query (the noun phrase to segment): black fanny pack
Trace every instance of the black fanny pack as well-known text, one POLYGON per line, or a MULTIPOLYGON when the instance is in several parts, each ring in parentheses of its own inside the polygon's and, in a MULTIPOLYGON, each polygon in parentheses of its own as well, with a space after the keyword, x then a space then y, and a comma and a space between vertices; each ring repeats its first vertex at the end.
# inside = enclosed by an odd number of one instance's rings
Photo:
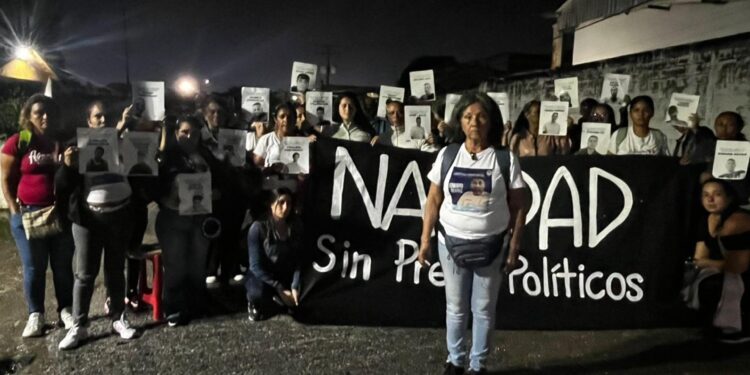
POLYGON ((497 256, 504 250, 504 239, 506 232, 478 239, 471 240, 459 238, 447 235, 442 229, 446 247, 455 264, 463 268, 474 269, 484 267, 492 263, 497 256))

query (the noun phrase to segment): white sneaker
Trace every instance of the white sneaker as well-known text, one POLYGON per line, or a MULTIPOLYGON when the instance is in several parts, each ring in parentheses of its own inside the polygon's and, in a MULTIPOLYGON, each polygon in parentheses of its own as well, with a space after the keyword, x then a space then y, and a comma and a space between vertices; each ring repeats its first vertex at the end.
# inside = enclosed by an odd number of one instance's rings
POLYGON ((217 279, 216 276, 207 276, 205 281, 207 285, 208 286, 212 286, 217 283, 217 279))
POLYGON ((117 320, 112 323, 112 329, 114 332, 119 334, 122 339, 128 340, 133 338, 136 333, 136 329, 131 327, 129 322, 124 318, 117 320))
POLYGON ((81 327, 75 326, 70 329, 67 333, 65 337, 61 340, 58 346, 59 350, 64 350, 73 349, 79 346, 80 342, 88 338, 88 332, 86 327, 81 327))
POLYGON ((242 274, 236 274, 232 279, 230 283, 234 285, 240 285, 244 282, 245 276, 242 274))
POLYGON ((22 336, 23 338, 43 336, 44 332, 44 324, 45 320, 44 318, 44 314, 36 312, 30 314, 26 325, 23 331, 22 336))
POLYGON ((73 316, 71 312, 71 308, 69 307, 64 307, 60 312, 60 320, 63 322, 65 329, 72 329, 74 325, 75 321, 73 316))

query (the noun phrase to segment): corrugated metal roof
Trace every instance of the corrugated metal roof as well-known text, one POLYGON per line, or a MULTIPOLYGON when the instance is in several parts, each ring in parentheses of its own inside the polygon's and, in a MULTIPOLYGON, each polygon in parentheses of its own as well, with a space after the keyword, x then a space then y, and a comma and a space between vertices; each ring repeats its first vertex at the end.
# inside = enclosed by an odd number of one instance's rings
POLYGON ((618 14, 652 0, 567 0, 558 10, 558 27, 562 30, 572 29, 585 22, 618 14))

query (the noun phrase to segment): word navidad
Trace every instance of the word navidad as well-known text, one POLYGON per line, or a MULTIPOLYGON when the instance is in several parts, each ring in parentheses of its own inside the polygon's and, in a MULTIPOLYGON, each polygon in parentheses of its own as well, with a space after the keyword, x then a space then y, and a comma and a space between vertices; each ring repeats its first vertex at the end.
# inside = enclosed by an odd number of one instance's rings
MULTIPOLYGON (((510 295, 516 294, 520 287, 528 296, 560 297, 573 298, 575 290, 579 298, 601 299, 607 297, 615 301, 626 300, 636 302, 644 299, 643 275, 636 273, 626 275, 616 272, 606 275, 602 271, 587 272, 585 265, 576 265, 577 272, 572 271, 569 259, 564 257, 561 262, 550 266, 548 256, 541 256, 541 271, 533 270, 528 259, 520 256, 521 266, 507 275, 510 295)), ((422 219, 426 198, 425 188, 421 172, 416 161, 410 161, 404 170, 384 212, 385 192, 388 170, 389 155, 381 154, 379 160, 378 183, 373 201, 361 175, 346 148, 338 147, 335 154, 336 167, 333 176, 333 191, 330 214, 332 219, 341 220, 345 176, 348 171, 361 197, 372 228, 387 231, 395 215, 422 219), (398 204, 408 183, 414 184, 421 208, 399 208, 398 204)), ((538 245, 540 252, 549 250, 549 228, 570 227, 573 232, 573 245, 577 248, 583 247, 583 223, 580 193, 571 173, 565 166, 560 166, 556 171, 549 183, 543 198, 538 185, 531 176, 523 171, 523 178, 531 191, 532 201, 526 220, 527 225, 539 214, 538 245), (550 213, 553 199, 562 181, 567 185, 572 204, 572 218, 551 218, 550 213)), ((594 248, 628 218, 633 206, 633 193, 625 181, 600 168, 592 166, 589 170, 588 203, 588 248, 594 248), (622 196, 623 205, 620 211, 606 227, 600 229, 597 222, 598 204, 598 188, 601 180, 605 180, 617 187, 622 196)), ((317 241, 317 249, 328 259, 325 264, 313 263, 313 268, 320 273, 331 273, 340 261, 342 278, 356 279, 358 274, 362 274, 362 280, 369 280, 372 264, 370 255, 351 250, 349 241, 343 241, 343 251, 337 254, 333 247, 337 240, 331 234, 322 234, 317 241)), ((400 283, 405 279, 404 274, 410 269, 413 284, 419 284, 423 266, 416 261, 419 245, 414 240, 402 239, 397 242, 399 254, 394 263, 396 267, 396 282, 400 283)), ((437 287, 444 287, 443 273, 439 263, 432 263, 426 271, 428 282, 437 287)))
MULTIPOLYGON (((337 147, 335 155, 336 166, 333 176, 333 189, 330 213, 332 219, 341 219, 343 203, 343 195, 346 171, 350 174, 362 199, 372 228, 388 231, 394 216, 422 218, 425 204, 427 198, 421 172, 416 161, 411 161, 404 170, 384 213, 385 187, 387 179, 389 156, 385 154, 380 154, 377 187, 374 203, 361 175, 348 151, 342 147, 337 147), (399 208, 398 204, 409 181, 415 185, 421 208, 399 208)), ((532 197, 531 206, 526 218, 527 225, 536 215, 540 214, 538 236, 539 250, 547 250, 549 246, 549 229, 556 227, 571 227, 573 231, 573 245, 577 248, 583 247, 583 223, 580 193, 571 173, 566 167, 562 166, 557 169, 550 182, 542 201, 539 186, 531 176, 523 172, 523 178, 530 190, 532 197), (572 218, 550 218, 550 210, 559 185, 563 181, 567 184, 572 203, 572 218)), ((592 167, 589 171, 589 189, 588 210, 589 214, 588 247, 594 248, 628 218, 633 206, 633 194, 625 181, 600 168, 592 167), (620 190, 623 200, 623 208, 606 227, 600 230, 596 219, 598 210, 598 189, 600 179, 609 181, 620 190)))

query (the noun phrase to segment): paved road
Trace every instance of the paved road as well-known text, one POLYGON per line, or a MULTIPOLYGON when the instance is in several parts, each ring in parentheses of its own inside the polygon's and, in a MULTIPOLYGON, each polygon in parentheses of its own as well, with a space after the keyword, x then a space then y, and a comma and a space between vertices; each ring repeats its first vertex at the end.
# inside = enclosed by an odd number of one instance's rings
MULTIPOLYGON (((108 322, 102 316, 104 295, 101 286, 96 291, 92 308, 93 320, 91 330, 94 338, 78 349, 70 352, 58 352, 57 345, 64 335, 63 329, 51 327, 45 338, 20 339, 26 316, 23 299, 19 257, 7 236, 7 223, 0 222, 0 308, 0 373, 49 374, 195 374, 206 373, 229 374, 373 374, 409 373, 422 374, 440 373, 445 354, 443 329, 310 326, 299 324, 285 315, 260 323, 249 322, 244 312, 234 312, 192 322, 189 326, 173 328, 152 323, 148 312, 132 315, 130 319, 144 330, 141 338, 125 342, 110 334, 108 322)), ((660 329, 652 330, 554 332, 534 331, 497 331, 489 365, 492 372, 515 374, 538 373, 681 373, 704 374, 750 372, 750 345, 729 346, 703 340, 696 329, 660 329)), ((240 289, 213 292, 227 311, 239 311, 242 306, 240 289)), ((48 317, 55 317, 51 285, 48 281, 48 317)))

